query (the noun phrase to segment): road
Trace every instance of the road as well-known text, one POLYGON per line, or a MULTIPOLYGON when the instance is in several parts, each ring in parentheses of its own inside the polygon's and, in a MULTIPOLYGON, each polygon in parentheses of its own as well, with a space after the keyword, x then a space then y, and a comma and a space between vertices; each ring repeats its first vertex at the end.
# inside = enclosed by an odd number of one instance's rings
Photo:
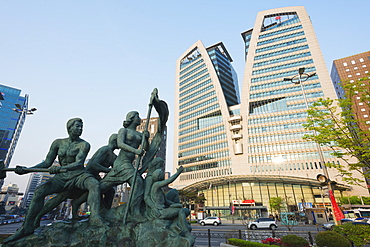
MULTIPOLYGON (((241 230, 242 235, 246 229, 243 225, 224 224, 217 226, 209 225, 205 226, 201 226, 197 224, 192 224, 192 234, 196 236, 195 247, 209 247, 208 233, 208 229, 210 230, 211 236, 218 236, 210 239, 210 246, 220 246, 220 243, 225 243, 226 241, 225 233, 228 234, 232 234, 238 238, 239 230, 241 230)), ((324 231, 320 226, 307 225, 302 226, 294 226, 292 231, 313 232, 324 231)), ((272 232, 265 229, 259 229, 249 232, 253 233, 259 233, 263 234, 265 231, 272 232)), ((288 228, 284 226, 279 226, 277 231, 288 231, 288 228)))
MULTIPOLYGON (((201 226, 197 224, 192 224, 192 233, 197 236, 195 244, 196 247, 204 247, 208 246, 208 228, 212 234, 217 234, 219 233, 221 237, 226 233, 232 233, 237 234, 240 229, 244 234, 245 226, 242 225, 224 224, 217 226, 209 225, 205 226, 201 226)), ((14 224, 2 225, 0 227, 0 234, 13 234, 23 223, 12 223, 14 224)), ((318 227, 310 225, 304 226, 296 226, 292 229, 295 231, 303 231, 307 232, 309 231, 313 232, 322 231, 321 227, 318 227)), ((220 243, 225 242, 225 238, 211 238, 211 246, 220 246, 220 243)), ((279 226, 278 231, 289 231, 285 226, 279 226)), ((49 223, 52 221, 42 221, 40 225, 44 225, 49 223)), ((261 232, 266 230, 258 229, 254 232, 261 232)))
MULTIPOLYGON (((0 228, 0 234, 11 234, 15 233, 16 230, 21 227, 21 226, 23 222, 18 222, 20 223, 14 223, 5 225, 1 225, 0 228)), ((51 223, 53 221, 47 220, 43 221, 41 221, 41 226, 51 223)))

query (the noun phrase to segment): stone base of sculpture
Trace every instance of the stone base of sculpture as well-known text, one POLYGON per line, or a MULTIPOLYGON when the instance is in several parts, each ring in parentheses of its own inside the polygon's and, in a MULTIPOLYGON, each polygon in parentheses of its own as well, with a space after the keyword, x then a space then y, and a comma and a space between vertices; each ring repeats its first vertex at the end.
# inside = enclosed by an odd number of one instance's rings
POLYGON ((2 246, 11 247, 32 247, 36 246, 51 247, 60 247, 64 246, 77 247, 85 246, 94 247, 106 246, 115 247, 123 247, 146 246, 154 247, 175 246, 187 247, 193 246, 195 240, 190 231, 186 232, 182 231, 172 220, 157 219, 140 222, 130 218, 125 226, 122 221, 122 216, 125 209, 125 205, 120 206, 109 210, 105 219, 107 225, 96 226, 90 225, 89 221, 69 223, 61 222, 56 222, 49 226, 43 226, 37 229, 35 233, 21 239, 9 243, 2 246))

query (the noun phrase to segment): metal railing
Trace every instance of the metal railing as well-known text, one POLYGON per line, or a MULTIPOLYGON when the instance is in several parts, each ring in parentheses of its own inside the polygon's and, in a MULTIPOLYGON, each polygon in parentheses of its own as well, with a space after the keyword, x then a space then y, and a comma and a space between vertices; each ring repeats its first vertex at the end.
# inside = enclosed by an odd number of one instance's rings
POLYGON ((262 230, 255 231, 257 230, 226 230, 220 231, 218 230, 212 231, 209 229, 205 230, 197 230, 191 233, 195 238, 207 238, 210 247, 211 239, 214 238, 221 238, 226 240, 230 238, 236 238, 250 241, 259 242, 262 240, 269 238, 280 238, 286 235, 296 235, 305 238, 311 245, 315 244, 314 240, 318 232, 312 231, 314 232, 308 231, 290 231, 270 230, 260 231, 262 230))

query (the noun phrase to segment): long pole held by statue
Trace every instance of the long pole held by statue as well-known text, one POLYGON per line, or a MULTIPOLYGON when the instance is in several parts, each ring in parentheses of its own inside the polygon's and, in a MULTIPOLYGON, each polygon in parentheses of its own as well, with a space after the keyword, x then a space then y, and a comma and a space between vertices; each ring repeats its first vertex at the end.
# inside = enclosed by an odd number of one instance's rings
MULTIPOLYGON (((130 194, 127 203, 124 215, 123 222, 125 224, 126 224, 128 212, 129 210, 133 195, 133 190, 134 192, 139 167, 143 158, 144 154, 140 156, 139 156, 136 163, 136 167, 134 176, 133 181, 131 187, 130 194)), ((148 129, 150 120, 150 117, 153 106, 152 102, 153 98, 151 97, 149 104, 146 121, 143 133, 142 134, 142 139, 140 148, 143 148, 145 141, 145 133, 148 129)), ((157 88, 155 88, 152 93, 152 95, 155 93, 157 93, 157 88)))

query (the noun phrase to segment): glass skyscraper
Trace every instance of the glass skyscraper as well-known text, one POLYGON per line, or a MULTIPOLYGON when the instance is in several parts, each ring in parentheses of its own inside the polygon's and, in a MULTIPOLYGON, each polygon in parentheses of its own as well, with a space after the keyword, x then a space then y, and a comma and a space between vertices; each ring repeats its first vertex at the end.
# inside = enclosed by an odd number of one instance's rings
MULTIPOLYGON (((5 163, 5 167, 9 166, 16 145, 25 120, 25 114, 23 114, 13 111, 13 108, 15 108, 15 104, 19 105, 21 109, 27 109, 28 105, 28 96, 21 96, 21 90, 0 84, 0 92, 2 96, 3 100, 1 100, 0 113, 0 160, 3 160, 5 163)), ((3 179, 0 179, 0 189, 3 184, 3 179)))
POLYGON ((181 56, 177 63, 176 104, 175 114, 177 119, 175 144, 176 150, 177 163, 184 166, 185 170, 178 180, 183 184, 188 184, 189 182, 216 176, 227 175, 231 174, 231 164, 229 136, 228 126, 226 126, 224 120, 225 116, 229 117, 231 113, 229 107, 239 104, 239 95, 238 84, 235 71, 231 65, 232 59, 228 53, 223 43, 219 43, 207 48, 199 40, 181 56))
MULTIPOLYGON (((312 24, 304 7, 288 7, 259 12, 254 27, 242 33, 245 46, 245 66, 241 97, 239 98, 236 76, 231 64, 232 60, 222 43, 207 48, 199 41, 189 48, 177 61, 175 111, 175 166, 183 165, 185 170, 175 183, 175 187, 204 194, 206 198, 204 210, 212 214, 226 215, 232 205, 238 206, 244 216, 253 209, 255 215, 262 215, 267 212, 269 198, 278 196, 285 199, 287 209, 294 210, 303 202, 313 205, 325 204, 316 176, 323 172, 323 164, 316 144, 302 139, 307 132, 302 125, 306 120, 306 104, 301 86, 284 79, 298 75, 298 68, 305 68, 305 73, 312 75, 303 85, 308 105, 323 97, 336 98, 336 94, 319 47, 312 24)), ((336 170, 330 165, 339 165, 341 161, 330 155, 330 150, 323 147, 322 153, 331 178, 339 183, 337 193, 350 193, 356 195, 369 193, 363 187, 346 185, 340 178, 336 170)))

